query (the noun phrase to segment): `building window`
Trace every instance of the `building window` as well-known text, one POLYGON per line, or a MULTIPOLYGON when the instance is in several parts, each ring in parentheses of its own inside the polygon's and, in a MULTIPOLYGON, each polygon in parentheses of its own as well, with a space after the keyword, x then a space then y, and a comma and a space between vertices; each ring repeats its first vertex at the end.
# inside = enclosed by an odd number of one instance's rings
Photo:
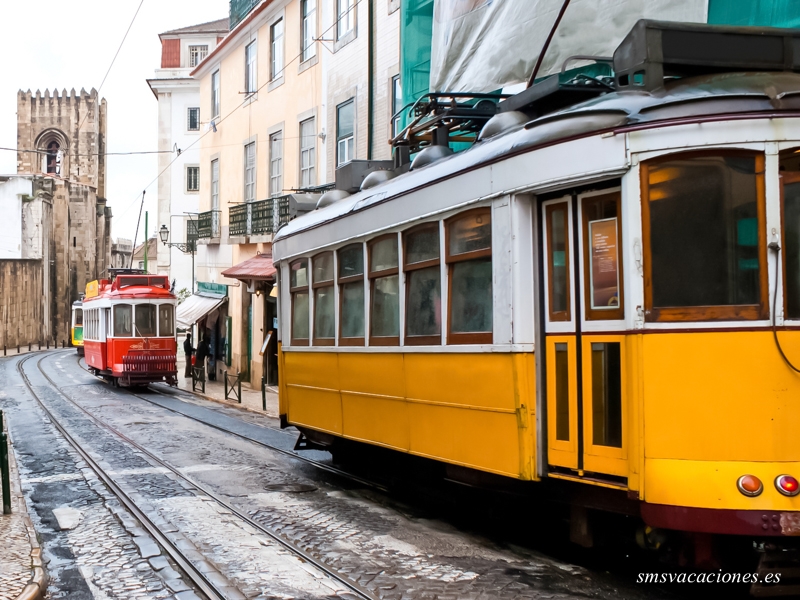
POLYGON ((193 45, 189 47, 189 67, 195 67, 201 63, 205 58, 208 54, 208 45, 193 45))
POLYGON ((364 286, 364 267, 363 244, 357 243, 338 250, 338 278, 340 301, 340 345, 364 345, 365 319, 364 286))
POLYGON ((219 210, 219 160, 217 159, 211 161, 211 210, 219 210))
POLYGON ((251 202, 255 200, 256 184, 256 146, 255 142, 245 145, 245 170, 244 174, 245 188, 245 195, 244 202, 251 202))
POLYGON ((199 131, 200 127, 200 111, 199 107, 191 107, 187 109, 187 131, 199 131))
POLYGON ((309 293, 308 270, 308 259, 302 259, 290 264, 290 284, 292 323, 291 339, 293 345, 308 345, 309 339, 309 293))
POLYGON ((250 94, 257 92, 257 48, 255 40, 245 47, 245 93, 250 94))
POLYGON ((302 45, 301 50, 302 61, 308 60, 316 55, 316 45, 315 41, 316 33, 316 0, 302 0, 301 5, 302 24, 301 27, 301 41, 302 45))
POLYGON ((354 8, 355 0, 336 0, 337 6, 337 29, 337 39, 341 39, 350 32, 353 31, 355 19, 354 8))
POLYGON ((369 276, 371 288, 370 325, 370 345, 399 345, 399 289, 398 244, 397 235, 392 233, 372 241, 369 246, 369 276))
POLYGON ((354 149, 354 136, 355 104, 354 99, 351 99, 337 106, 337 167, 342 165, 353 159, 354 149))
POLYGON ((186 192, 195 192, 199 191, 199 166, 186 166, 186 192))
POLYGON ((765 159, 761 154, 732 152, 674 155, 642 163, 642 190, 645 299, 645 319, 659 321, 741 320, 768 318, 764 169, 765 159))
POLYGON ((446 222, 447 239, 446 248, 446 260, 448 264, 450 296, 449 300, 448 321, 449 327, 448 344, 492 343, 492 319, 493 301, 492 278, 491 237, 491 208, 481 208, 455 217, 446 222))
POLYGON ((333 252, 325 252, 312 258, 313 274, 312 278, 314 294, 314 345, 334 345, 335 331, 334 315, 335 311, 334 292, 334 275, 333 252))
POLYGON ((404 270, 406 274, 406 335, 405 340, 406 344, 441 344, 441 279, 439 235, 439 222, 416 227, 404 234, 404 270))
POLYGON ((220 114, 220 71, 215 71, 211 77, 211 106, 212 118, 218 118, 220 114))
POLYGON ((315 124, 315 120, 311 118, 300 123, 300 172, 301 188, 307 188, 316 185, 315 166, 316 133, 315 124))
POLYGON ((399 114, 403 106, 402 103, 402 91, 400 81, 400 75, 395 75, 391 81, 391 95, 392 117, 392 137, 397 136, 401 130, 401 124, 402 120, 399 114))
POLYGON ((60 162, 59 158, 60 146, 57 141, 52 141, 47 145, 46 164, 46 173, 51 174, 60 174, 60 162))
POLYGON ((273 133, 269 138, 270 162, 270 195, 274 197, 281 195, 283 191, 282 182, 282 132, 273 133))
POLYGON ((283 44, 283 28, 284 26, 282 18, 273 24, 270 29, 271 49, 271 67, 270 74, 273 81, 283 76, 284 67, 283 44))

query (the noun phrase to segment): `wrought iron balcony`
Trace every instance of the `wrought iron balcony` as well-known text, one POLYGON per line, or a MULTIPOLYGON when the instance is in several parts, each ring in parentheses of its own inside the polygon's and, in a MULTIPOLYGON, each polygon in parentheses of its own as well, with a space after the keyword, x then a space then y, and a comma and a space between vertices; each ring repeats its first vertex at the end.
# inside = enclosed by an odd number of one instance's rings
POLYGON ((249 204, 240 204, 231 207, 229 210, 229 234, 231 237, 240 236, 245 236, 249 234, 249 229, 248 224, 250 220, 249 216, 251 208, 249 204))
POLYGON ((273 199, 268 199, 254 202, 250 205, 251 209, 251 231, 252 235, 272 234, 274 230, 273 215, 273 199))
POLYGON ((229 212, 229 236, 234 237, 271 234, 274 230, 274 223, 273 219, 275 199, 270 199, 263 200, 237 205, 231 208, 229 212))
POLYGON ((220 237, 220 210, 212 210, 198 214, 198 238, 203 239, 212 239, 220 237))
POLYGON ((230 0, 229 25, 231 30, 246 17, 249 12, 261 1, 259 0, 230 0))

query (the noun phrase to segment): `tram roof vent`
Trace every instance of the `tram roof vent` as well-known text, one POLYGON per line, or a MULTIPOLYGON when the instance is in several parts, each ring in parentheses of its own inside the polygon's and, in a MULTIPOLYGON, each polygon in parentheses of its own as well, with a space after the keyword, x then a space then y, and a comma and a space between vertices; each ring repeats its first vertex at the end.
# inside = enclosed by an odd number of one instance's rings
POLYGON ((613 61, 615 76, 615 87, 619 90, 653 90, 664 86, 664 78, 683 77, 724 72, 761 71, 800 71, 800 31, 796 30, 764 27, 740 27, 644 20, 638 21, 614 52, 613 61))

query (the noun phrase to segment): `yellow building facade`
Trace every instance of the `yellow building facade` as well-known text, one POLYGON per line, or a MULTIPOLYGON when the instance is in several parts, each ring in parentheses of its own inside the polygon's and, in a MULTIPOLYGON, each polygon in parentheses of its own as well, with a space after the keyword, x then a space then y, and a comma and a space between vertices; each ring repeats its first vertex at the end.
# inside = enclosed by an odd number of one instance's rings
POLYGON ((223 271, 250 258, 271 253, 272 234, 277 223, 278 202, 273 199, 286 197, 291 190, 318 186, 325 172, 321 116, 323 91, 319 37, 319 2, 295 0, 281 2, 264 0, 248 13, 191 75, 199 80, 202 135, 200 142, 200 203, 197 281, 228 285, 227 319, 219 327, 218 335, 230 347, 225 349, 226 361, 217 360, 217 371, 246 372, 252 385, 260 385, 264 368, 260 352, 264 338, 274 325, 268 263, 259 275, 244 281, 223 276, 223 271))

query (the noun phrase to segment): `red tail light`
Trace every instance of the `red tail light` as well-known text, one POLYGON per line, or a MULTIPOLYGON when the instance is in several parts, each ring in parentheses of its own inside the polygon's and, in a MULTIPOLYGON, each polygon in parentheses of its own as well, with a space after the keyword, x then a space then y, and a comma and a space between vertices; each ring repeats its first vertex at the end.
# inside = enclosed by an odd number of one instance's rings
POLYGON ((751 475, 742 475, 737 481, 737 489, 744 495, 754 497, 762 493, 763 489, 763 485, 758 477, 751 475))
POLYGON ((776 478, 775 483, 776 487, 781 494, 788 496, 796 496, 800 491, 800 484, 797 479, 789 475, 781 475, 776 478))

